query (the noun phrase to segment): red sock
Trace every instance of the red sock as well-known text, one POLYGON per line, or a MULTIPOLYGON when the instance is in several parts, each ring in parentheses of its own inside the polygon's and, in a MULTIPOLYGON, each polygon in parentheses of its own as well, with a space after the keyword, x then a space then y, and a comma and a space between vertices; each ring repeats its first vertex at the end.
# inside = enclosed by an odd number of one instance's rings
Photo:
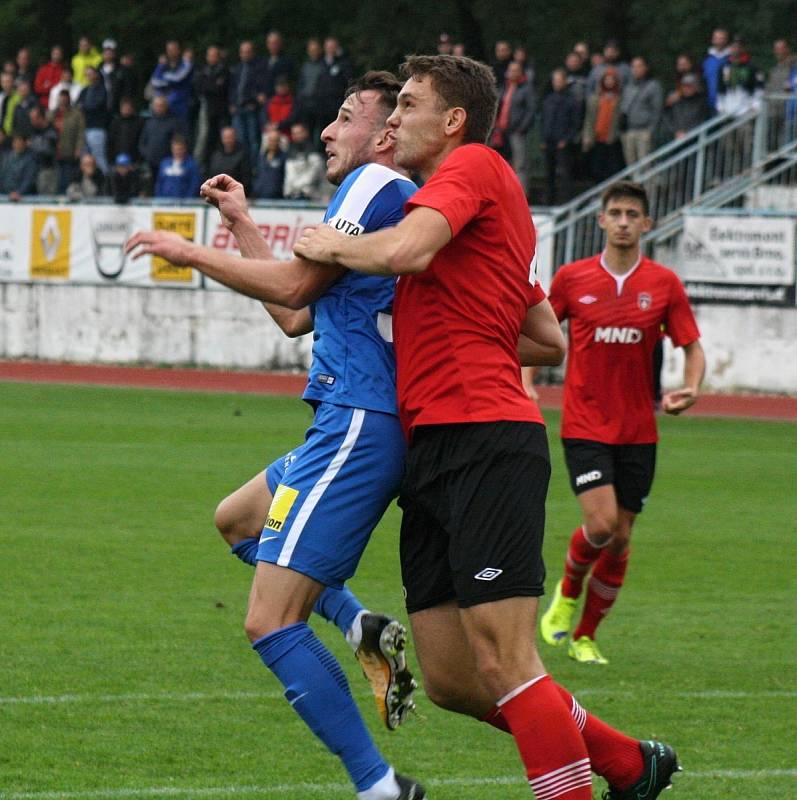
POLYGON ((591 566, 599 557, 602 551, 591 544, 586 538, 583 524, 577 528, 572 534, 566 558, 564 576, 562 586, 562 595, 574 599, 580 597, 584 578, 591 566))
POLYGON ((525 766, 529 783, 537 800, 592 800, 590 762, 584 742, 567 704, 562 699, 550 676, 545 675, 513 691, 497 704, 510 728, 525 766))
MULTIPOLYGON (((601 720, 585 710, 565 688, 554 683, 562 698, 571 710, 571 714, 580 730, 588 751, 592 770, 618 789, 625 789, 638 779, 644 767, 644 763, 638 741, 612 728, 601 720)), ((495 707, 481 720, 504 732, 509 732, 509 727, 499 707, 495 707)))
POLYGON ((580 623, 571 635, 575 640, 585 635, 594 640, 597 627, 612 607, 623 584, 629 557, 629 549, 618 556, 606 549, 601 552, 589 581, 586 600, 580 623))
POLYGON ((604 778, 614 787, 620 789, 627 788, 642 775, 644 764, 638 741, 614 729, 582 708, 578 702, 564 687, 554 683, 562 698, 566 702, 587 746, 593 771, 604 778))
POLYGON ((480 721, 484 722, 506 733, 511 733, 509 726, 501 710, 498 706, 494 706, 480 721))

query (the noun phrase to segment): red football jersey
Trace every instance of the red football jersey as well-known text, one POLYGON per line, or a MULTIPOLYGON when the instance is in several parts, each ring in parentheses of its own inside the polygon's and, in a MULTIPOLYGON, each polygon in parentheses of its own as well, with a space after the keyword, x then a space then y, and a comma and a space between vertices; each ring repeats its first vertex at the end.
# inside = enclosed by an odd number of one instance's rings
POLYGON ((653 388, 653 351, 663 326, 676 346, 683 346, 699 339, 699 330, 682 284, 673 271, 645 257, 624 276, 615 276, 602 264, 602 254, 563 266, 556 274, 550 288, 550 300, 559 319, 569 321, 569 342, 561 434, 563 438, 579 438, 610 444, 652 443, 657 441, 653 388))
POLYGON ((400 276, 394 304, 394 340, 397 362, 398 413, 408 434, 416 425, 502 421, 543 421, 538 408, 527 396, 521 383, 517 344, 520 328, 528 308, 545 298, 533 274, 536 239, 526 199, 514 172, 500 155, 484 145, 470 144, 455 148, 430 179, 406 204, 407 213, 420 206, 432 208, 444 215, 454 236, 422 273, 400 276))

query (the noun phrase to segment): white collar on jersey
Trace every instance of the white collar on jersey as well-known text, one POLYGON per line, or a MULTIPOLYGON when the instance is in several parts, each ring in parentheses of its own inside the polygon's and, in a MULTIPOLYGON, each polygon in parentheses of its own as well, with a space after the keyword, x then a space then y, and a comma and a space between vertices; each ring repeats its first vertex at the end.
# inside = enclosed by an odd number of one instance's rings
POLYGON ((617 296, 621 294, 625 282, 632 273, 639 267, 642 257, 641 252, 635 264, 626 272, 618 275, 609 268, 605 260, 605 251, 603 251, 600 256, 600 264, 604 269, 615 281, 617 285, 617 296))

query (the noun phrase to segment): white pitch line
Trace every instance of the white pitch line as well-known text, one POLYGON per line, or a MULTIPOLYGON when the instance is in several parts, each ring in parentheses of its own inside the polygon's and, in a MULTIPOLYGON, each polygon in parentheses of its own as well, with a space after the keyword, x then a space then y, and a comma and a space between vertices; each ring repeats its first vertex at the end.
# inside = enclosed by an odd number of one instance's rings
MULTIPOLYGON (((227 797, 239 795, 256 794, 267 797, 296 793, 329 795, 342 794, 351 795, 351 786, 347 783, 301 783, 208 787, 155 787, 132 789, 109 789, 84 791, 0 793, 0 800, 112 800, 116 798, 201 797, 227 797)), ((789 769, 757 770, 716 770, 688 771, 675 779, 679 783, 695 779, 763 780, 775 778, 797 778, 797 768, 789 769)), ((505 785, 523 785, 527 782, 520 776, 431 779, 424 782, 427 787, 475 787, 505 785)))
MULTIPOLYGON (((0 696, 0 705, 40 705, 109 703, 194 702, 203 701, 230 700, 234 701, 243 700, 263 701, 282 700, 284 695, 278 691, 268 692, 239 692, 131 693, 109 694, 70 694, 54 695, 0 696)), ((759 691, 729 690, 685 690, 683 691, 664 691, 657 694, 678 698, 721 699, 748 699, 793 698, 797 697, 797 691, 789 690, 767 690, 759 691)), ((583 689, 573 693, 578 697, 624 696, 629 697, 637 696, 639 692, 631 690, 615 689, 583 689)), ((353 691, 354 697, 363 698, 370 696, 367 690, 353 691)), ((422 690, 418 690, 418 694, 423 694, 422 690)))

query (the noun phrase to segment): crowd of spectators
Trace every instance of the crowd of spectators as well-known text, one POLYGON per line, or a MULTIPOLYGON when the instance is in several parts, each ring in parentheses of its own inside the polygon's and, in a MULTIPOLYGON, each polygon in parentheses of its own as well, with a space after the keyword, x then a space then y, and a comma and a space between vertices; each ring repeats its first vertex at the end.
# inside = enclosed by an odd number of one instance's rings
MULTIPOLYGON (((713 30, 708 48, 702 59, 683 52, 677 56, 672 75, 662 80, 651 74, 649 63, 643 54, 624 60, 617 41, 608 40, 600 51, 591 52, 587 42, 578 42, 555 69, 545 76, 535 76, 527 65, 525 52, 504 41, 495 44, 493 65, 502 92, 493 144, 512 164, 526 187, 529 148, 519 146, 520 137, 528 143, 530 131, 536 131, 545 171, 544 201, 552 205, 571 198, 576 184, 598 183, 646 156, 656 146, 682 137, 717 113, 743 114, 758 107, 764 93, 797 93, 797 59, 786 40, 780 39, 773 43, 774 66, 767 76, 755 63, 740 35, 731 37, 727 28, 713 30)), ((441 45, 446 51, 450 46, 448 37, 442 36, 441 45)))
MULTIPOLYGON (((116 40, 107 38, 98 49, 88 37, 81 37, 75 54, 69 60, 61 46, 52 47, 48 60, 35 67, 28 47, 4 63, 0 77, 0 193, 15 199, 28 194, 65 195, 71 199, 111 196, 120 203, 136 197, 194 198, 203 177, 225 171, 240 180, 254 198, 325 201, 333 188, 325 181, 321 131, 335 116, 354 70, 337 38, 308 38, 301 64, 285 52, 281 33, 272 30, 261 42, 241 41, 234 58, 220 46, 209 46, 201 59, 177 41, 168 41, 155 67, 139 69, 131 53, 120 53, 116 40)), ((503 39, 495 43, 492 62, 500 94, 496 124, 489 143, 509 160, 529 193, 534 151, 538 145, 545 176, 543 201, 552 204, 569 199, 578 184, 601 181, 645 156, 665 139, 678 139, 717 112, 743 113, 757 104, 763 92, 797 92, 797 59, 783 38, 773 44, 774 65, 767 77, 756 67, 741 38, 717 27, 702 59, 681 53, 668 80, 654 77, 643 54, 625 60, 616 41, 608 41, 597 53, 579 41, 553 71, 537 76, 525 48, 503 39)), ((466 56, 466 47, 444 32, 438 39, 437 52, 466 56)))
POLYGON ((306 60, 298 64, 284 52, 281 34, 272 30, 264 39, 262 56, 255 41, 241 41, 233 64, 221 46, 208 47, 200 64, 192 50, 173 40, 166 43, 161 57, 143 82, 132 54, 120 54, 116 40, 105 39, 98 50, 87 36, 80 39, 77 52, 68 60, 61 46, 52 47, 49 60, 34 69, 29 48, 20 49, 15 59, 4 62, 0 78, 0 192, 16 200, 25 195, 65 195, 71 199, 111 196, 120 203, 136 197, 195 198, 203 177, 225 171, 236 178, 257 198, 282 198, 324 201, 332 191, 325 177, 321 131, 333 120, 354 72, 336 37, 306 41, 306 60))

